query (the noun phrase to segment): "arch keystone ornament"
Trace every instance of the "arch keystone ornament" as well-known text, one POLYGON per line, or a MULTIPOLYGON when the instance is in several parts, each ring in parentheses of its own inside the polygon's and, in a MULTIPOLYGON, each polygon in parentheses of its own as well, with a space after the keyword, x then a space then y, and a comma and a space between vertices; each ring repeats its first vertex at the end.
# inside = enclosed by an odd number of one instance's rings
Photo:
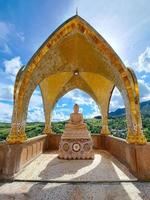
POLYGON ((64 22, 64 23, 54 31, 37 51, 25 66, 20 69, 17 75, 14 90, 14 104, 11 128, 10 133, 6 141, 11 144, 20 143, 24 142, 27 138, 25 133, 25 129, 28 107, 31 96, 37 86, 40 86, 43 102, 45 118, 45 127, 44 132, 47 134, 51 134, 51 114, 54 107, 59 98, 72 89, 79 88, 91 95, 101 110, 102 118, 102 134, 107 136, 110 132, 108 128, 108 113, 110 101, 114 87, 118 88, 124 100, 128 131, 127 142, 135 144, 145 144, 146 140, 142 130, 142 123, 139 105, 139 90, 136 77, 132 69, 126 67, 118 56, 111 47, 100 34, 83 19, 80 16, 76 15, 64 22))

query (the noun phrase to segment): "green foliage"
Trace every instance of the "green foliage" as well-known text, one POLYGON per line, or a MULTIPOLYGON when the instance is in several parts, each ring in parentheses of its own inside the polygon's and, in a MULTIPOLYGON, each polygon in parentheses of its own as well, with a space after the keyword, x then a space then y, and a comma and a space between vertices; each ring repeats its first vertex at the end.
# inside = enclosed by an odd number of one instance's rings
MULTIPOLYGON (((113 135, 117 137, 124 138, 126 138, 127 134, 127 127, 126 120, 124 116, 120 117, 112 118, 109 118, 108 123, 109 121, 109 128, 112 134, 113 135)), ((26 133, 28 138, 34 137, 39 135, 42 134, 44 127, 44 123, 36 122, 32 123, 27 123, 26 128, 26 133)), ((102 125, 101 119, 97 119, 93 118, 94 119, 86 119, 85 121, 87 125, 88 130, 92 133, 90 134, 99 134, 101 129, 102 125)), ((142 116, 143 126, 143 131, 148 141, 150 142, 150 117, 148 116, 142 116)), ((10 124, 8 123, 0 123, 0 141, 1 141, 5 140, 9 133, 10 129, 10 124)), ((66 122, 68 121, 64 121, 60 122, 52 122, 52 131, 57 134, 62 134, 64 130, 66 122)))
POLYGON ((143 131, 146 137, 148 142, 150 142, 150 117, 148 117, 142 116, 143 127, 143 131))
POLYGON ((9 133, 10 129, 10 124, 8 123, 0 123, 0 141, 1 141, 5 140, 9 133))
POLYGON ((119 137, 125 139, 127 135, 127 126, 126 119, 123 115, 122 117, 119 117, 111 118, 108 120, 109 128, 113 136, 119 137))
POLYGON ((109 118, 108 122, 110 130, 115 129, 121 130, 122 129, 126 129, 127 127, 127 125, 125 117, 123 116, 124 117, 110 118, 109 118))
POLYGON ((44 127, 44 123, 36 122, 34 123, 27 123, 26 128, 25 130, 28 138, 31 138, 42 134, 44 127))
POLYGON ((52 122, 51 127, 52 125, 52 131, 57 134, 62 134, 64 130, 65 126, 65 125, 67 121, 63 121, 61 122, 52 122))
POLYGON ((86 119, 85 122, 87 125, 88 130, 92 133, 97 134, 99 134, 101 129, 101 119, 97 119, 93 118, 94 119, 86 119))

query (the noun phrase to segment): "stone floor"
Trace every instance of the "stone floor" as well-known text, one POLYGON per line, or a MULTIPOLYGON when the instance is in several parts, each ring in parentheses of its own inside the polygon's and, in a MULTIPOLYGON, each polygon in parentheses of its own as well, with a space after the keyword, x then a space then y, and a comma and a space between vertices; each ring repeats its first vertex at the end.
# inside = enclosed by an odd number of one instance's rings
POLYGON ((1 185, 0 190, 0 200, 150 200, 150 183, 115 183, 97 184, 91 183, 85 184, 87 183, 81 184, 82 183, 76 184, 68 183, 40 183, 14 182, 12 183, 8 183, 1 185))
POLYGON ((146 182, 137 182, 135 177, 129 173, 128 169, 107 152, 103 151, 95 152, 95 160, 59 160, 57 157, 57 152, 46 153, 41 155, 30 164, 22 170, 22 172, 16 176, 16 180, 11 183, 0 183, 0 200, 41 200, 150 200, 150 183, 146 182), (68 183, 61 183, 61 181, 65 181, 68 183), (84 183, 80 181, 85 181, 84 183))
POLYGON ((17 177, 16 175, 16 179, 25 180, 46 180, 73 181, 107 181, 130 180, 136 180, 136 178, 130 173, 129 172, 127 168, 123 165, 109 153, 105 151, 97 151, 96 153, 95 151, 95 156, 94 160, 61 160, 57 158, 57 152, 45 153, 41 155, 27 166, 24 169, 17 177))

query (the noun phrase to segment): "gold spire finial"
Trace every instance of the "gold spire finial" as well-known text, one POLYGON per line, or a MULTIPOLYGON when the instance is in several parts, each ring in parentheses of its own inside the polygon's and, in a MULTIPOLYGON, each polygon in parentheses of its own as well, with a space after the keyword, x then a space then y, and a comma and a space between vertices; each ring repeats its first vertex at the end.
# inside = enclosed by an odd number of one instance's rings
POLYGON ((78 15, 78 7, 76 7, 76 15, 78 15))

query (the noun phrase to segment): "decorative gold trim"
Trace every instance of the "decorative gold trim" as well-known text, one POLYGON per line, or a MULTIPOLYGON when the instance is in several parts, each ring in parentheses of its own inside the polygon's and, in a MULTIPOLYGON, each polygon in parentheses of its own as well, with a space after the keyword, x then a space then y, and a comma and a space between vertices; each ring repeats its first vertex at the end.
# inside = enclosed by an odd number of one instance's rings
POLYGON ((52 134, 52 130, 51 126, 45 126, 44 131, 43 129, 43 134, 50 135, 52 134))
POLYGON ((110 131, 108 127, 109 126, 103 126, 101 130, 101 134, 103 135, 107 135, 105 136, 110 135, 111 135, 110 131))
MULTIPOLYGON (((111 70, 109 74, 109 71, 105 74, 105 70, 103 73, 112 80, 121 91, 125 100, 126 109, 127 113, 127 119, 128 127, 134 126, 134 121, 140 127, 138 131, 131 131, 131 134, 128 134, 127 141, 130 143, 141 144, 145 144, 146 142, 145 136, 143 135, 141 130, 142 126, 139 105, 139 97, 137 80, 132 71, 127 69, 114 51, 110 46, 104 39, 104 38, 97 33, 87 22, 78 16, 74 16, 67 21, 63 24, 50 36, 33 56, 27 64, 27 65, 23 70, 21 77, 17 80, 16 84, 15 93, 15 103, 14 107, 13 120, 17 122, 19 118, 19 120, 24 123, 26 120, 26 115, 27 109, 27 105, 29 98, 32 93, 35 86, 40 83, 43 79, 47 77, 44 72, 41 70, 40 76, 36 75, 34 78, 34 73, 39 66, 42 61, 44 55, 53 50, 51 55, 55 58, 51 60, 50 71, 52 73, 61 72, 65 62, 66 63, 70 64, 67 59, 61 60, 59 56, 64 53, 65 55, 65 51, 57 54, 57 45, 55 50, 54 46, 64 38, 66 38, 71 32, 84 37, 90 42, 88 43, 96 47, 97 53, 100 52, 103 60, 109 63, 111 67, 111 69, 114 69, 114 77, 111 70), (58 61, 58 65, 55 66, 55 59, 59 60, 58 61), (31 83, 31 77, 33 81, 31 83), (26 96, 26 91, 28 93, 26 96)), ((25 141, 26 137, 25 133, 22 133, 25 127, 25 124, 21 124, 21 128, 16 128, 10 132, 10 136, 8 136, 7 141, 9 143, 19 143, 25 141)), ((101 131, 103 135, 109 135, 110 133, 108 128, 104 122, 104 124, 101 131)), ((76 66, 81 68, 79 75, 84 72, 84 68, 82 68, 80 62, 74 62, 79 65, 76 66)), ((43 132, 49 133, 49 127, 47 128, 43 132)), ((77 86, 76 81, 75 84, 69 87, 77 86)), ((90 69, 90 72, 95 73, 95 71, 90 69)), ((107 98, 104 93, 104 98, 108 99, 107 98)), ((43 67, 44 70, 47 67, 43 67)))
POLYGON ((8 136, 6 140, 8 144, 15 144, 22 143, 27 140, 27 137, 25 133, 17 134, 14 133, 9 135, 8 136))
POLYGON ((136 134, 128 134, 126 139, 129 144, 141 144, 142 145, 147 143, 147 141, 144 134, 134 135, 136 134))

